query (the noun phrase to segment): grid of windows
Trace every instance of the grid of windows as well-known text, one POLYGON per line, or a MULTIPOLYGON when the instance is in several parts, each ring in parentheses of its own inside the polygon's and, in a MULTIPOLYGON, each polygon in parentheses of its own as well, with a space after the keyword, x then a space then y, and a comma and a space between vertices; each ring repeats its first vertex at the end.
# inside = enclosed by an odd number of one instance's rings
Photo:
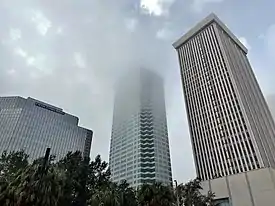
POLYGON ((0 152, 1 154, 4 150, 11 151, 24 149, 26 153, 30 155, 30 159, 34 159, 43 156, 47 147, 51 147, 51 153, 56 155, 58 159, 64 156, 69 151, 75 151, 77 150, 82 151, 85 156, 89 156, 90 152, 92 137, 92 131, 77 126, 79 120, 75 117, 65 113, 60 109, 30 98, 26 99, 19 97, 0 97, 0 152))
POLYGON ((275 146, 274 142, 275 134, 275 127, 272 118, 258 84, 246 56, 247 51, 217 17, 212 14, 200 23, 192 30, 178 42, 174 44, 178 52, 181 70, 183 86, 195 161, 198 176, 205 180, 251 170, 265 166, 275 166, 274 159, 275 161, 275 146))
POLYGON ((147 70, 141 69, 138 77, 134 76, 135 80, 129 82, 125 85, 118 87, 115 101, 113 123, 111 140, 109 161, 113 180, 117 182, 126 179, 134 188, 144 183, 149 183, 155 181, 162 182, 166 184, 172 184, 172 178, 170 157, 165 108, 164 97, 163 84, 162 79, 155 74, 147 70))

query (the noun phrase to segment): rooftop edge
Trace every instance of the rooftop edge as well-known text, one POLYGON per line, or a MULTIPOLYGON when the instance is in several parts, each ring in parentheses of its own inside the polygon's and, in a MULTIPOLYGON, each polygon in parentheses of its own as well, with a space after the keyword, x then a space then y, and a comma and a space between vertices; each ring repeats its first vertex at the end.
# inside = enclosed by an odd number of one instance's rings
POLYGON ((243 51, 247 54, 248 52, 248 50, 240 41, 228 28, 214 13, 212 13, 198 23, 191 29, 175 42, 174 41, 173 46, 176 50, 177 49, 183 44, 195 35, 205 27, 213 22, 215 22, 228 34, 243 51))

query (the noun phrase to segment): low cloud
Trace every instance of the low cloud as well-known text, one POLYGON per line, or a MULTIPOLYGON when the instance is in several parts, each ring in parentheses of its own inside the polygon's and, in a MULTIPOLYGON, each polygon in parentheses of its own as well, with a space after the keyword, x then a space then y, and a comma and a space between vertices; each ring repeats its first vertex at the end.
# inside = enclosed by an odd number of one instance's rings
POLYGON ((250 45, 245 37, 239 37, 240 42, 248 49, 249 52, 251 50, 251 46, 250 45))
POLYGON ((270 25, 264 37, 267 48, 269 53, 269 57, 271 57, 274 61, 275 55, 275 24, 271 24, 273 25, 270 25))
POLYGON ((254 65, 256 72, 256 76, 258 77, 261 87, 263 88, 264 94, 269 95, 271 95, 275 93, 275 84, 270 83, 274 81, 275 71, 275 24, 271 24, 257 39, 258 43, 260 43, 261 47, 259 48, 257 52, 253 47, 252 55, 251 53, 250 56, 254 65))
POLYGON ((74 58, 76 66, 83 69, 84 68, 86 68, 86 61, 81 53, 77 52, 74 53, 74 58))
POLYGON ((127 18, 126 20, 125 18, 125 23, 126 27, 130 32, 134 32, 138 24, 138 20, 134 18, 127 18))
POLYGON ((31 13, 31 20, 36 26, 37 30, 42 36, 46 35, 49 29, 51 28, 52 24, 50 20, 44 15, 42 11, 38 10, 33 10, 31 13))
POLYGON ((18 47, 14 49, 15 54, 16 54, 22 57, 26 58, 28 56, 27 51, 24 50, 20 47, 18 47))
POLYGON ((191 5, 191 6, 193 10, 193 11, 197 12, 201 12, 205 6, 205 5, 215 3, 220 3, 224 1, 225 0, 193 0, 193 1, 191 5))
MULTIPOLYGON (((0 24, 0 95, 12 95, 31 96, 62 108, 66 111, 80 117, 80 125, 94 130, 94 134, 91 157, 101 153, 103 159, 108 160, 109 143, 111 135, 112 117, 114 88, 113 83, 124 70, 140 67, 144 67, 152 69, 163 76, 165 81, 166 101, 169 136, 173 170, 173 177, 180 182, 195 177, 194 167, 182 91, 177 54, 171 45, 182 33, 177 33, 191 26, 188 19, 196 19, 198 14, 185 12, 190 8, 190 2, 179 0, 143 0, 139 1, 119 0, 83 0, 79 1, 71 0, 52 0, 42 1, 30 0, 26 1, 10 0, 0 4, 1 20, 6 24, 0 24)), ((208 4, 222 2, 219 0, 193 0, 195 10, 200 11, 208 4)), ((262 70, 267 73, 263 81, 268 77, 269 73, 262 70)))
POLYGON ((169 24, 166 25, 162 28, 157 31, 156 36, 159 39, 163 40, 174 41, 176 39, 174 31, 169 27, 169 24))
POLYGON ((174 3, 175 0, 141 0, 140 3, 140 7, 143 12, 148 14, 157 16, 168 15, 170 6, 174 3))
POLYGON ((11 28, 10 31, 10 36, 11 40, 16 41, 21 39, 21 30, 19 29, 11 28))

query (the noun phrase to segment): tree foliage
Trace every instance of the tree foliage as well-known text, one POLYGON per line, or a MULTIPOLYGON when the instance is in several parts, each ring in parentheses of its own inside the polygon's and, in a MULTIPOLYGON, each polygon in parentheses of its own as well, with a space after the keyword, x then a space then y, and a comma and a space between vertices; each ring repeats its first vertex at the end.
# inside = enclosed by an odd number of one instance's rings
POLYGON ((107 162, 103 161, 99 155, 92 161, 88 158, 83 158, 81 152, 69 152, 65 157, 58 161, 55 161, 55 157, 51 156, 47 163, 43 165, 44 159, 39 158, 31 163, 28 162, 28 155, 21 151, 8 153, 4 151, 0 158, 0 205, 3 206, 94 206, 171 206, 176 205, 176 195, 178 195, 180 205, 191 206, 208 206, 212 205, 213 196, 212 192, 205 196, 200 193, 201 188, 199 179, 178 186, 176 190, 169 186, 164 185, 160 183, 146 184, 135 190, 125 181, 118 183, 112 182, 110 178, 111 174, 107 162))
POLYGON ((59 204, 59 199, 63 196, 62 189, 64 184, 62 172, 58 170, 54 165, 50 163, 46 166, 45 171, 47 171, 47 175, 42 175, 41 166, 40 161, 34 161, 33 164, 29 164, 27 160, 27 155, 22 151, 18 152, 12 152, 8 154, 4 152, 3 156, 7 158, 0 158, 0 164, 7 166, 1 168, 10 168, 6 171, 13 171, 13 173, 6 172, 6 174, 2 172, 2 176, 6 176, 5 179, 9 179, 9 182, 1 182, 0 185, 1 190, 0 197, 0 205, 7 206, 25 206, 31 205, 36 206, 40 205, 51 206, 55 206, 59 204), (9 161, 14 160, 16 161, 9 161))
POLYGON ((119 184, 111 182, 109 184, 97 189, 96 190, 90 198, 88 202, 88 206, 97 206, 101 205, 108 206, 136 206, 138 205, 134 190, 132 189, 126 181, 123 181, 119 184))
POLYGON ((9 182, 15 177, 19 170, 23 169, 27 167, 29 163, 28 162, 28 155, 23 152, 25 151, 20 151, 7 153, 7 151, 5 151, 1 154, 0 161, 0 182, 9 182))
POLYGON ((141 206, 171 206, 173 203, 175 199, 173 188, 171 188, 168 186, 164 186, 163 184, 159 183, 155 183, 151 184, 146 184, 142 185, 140 189, 138 191, 138 198, 141 206))
POLYGON ((177 195, 178 193, 180 205, 191 206, 212 206, 213 204, 214 195, 213 193, 209 191, 207 195, 202 195, 201 192, 202 188, 200 182, 201 182, 199 178, 195 178, 197 179, 187 182, 189 183, 184 184, 180 184, 176 189, 177 195))

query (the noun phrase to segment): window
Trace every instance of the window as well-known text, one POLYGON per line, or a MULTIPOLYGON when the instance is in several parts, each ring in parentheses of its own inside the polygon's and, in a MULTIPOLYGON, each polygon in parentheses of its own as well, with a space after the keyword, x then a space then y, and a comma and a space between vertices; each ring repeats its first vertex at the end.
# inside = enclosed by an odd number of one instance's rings
POLYGON ((229 203, 229 199, 228 198, 224 198, 222 199, 218 199, 214 200, 214 205, 217 206, 231 206, 229 203))

